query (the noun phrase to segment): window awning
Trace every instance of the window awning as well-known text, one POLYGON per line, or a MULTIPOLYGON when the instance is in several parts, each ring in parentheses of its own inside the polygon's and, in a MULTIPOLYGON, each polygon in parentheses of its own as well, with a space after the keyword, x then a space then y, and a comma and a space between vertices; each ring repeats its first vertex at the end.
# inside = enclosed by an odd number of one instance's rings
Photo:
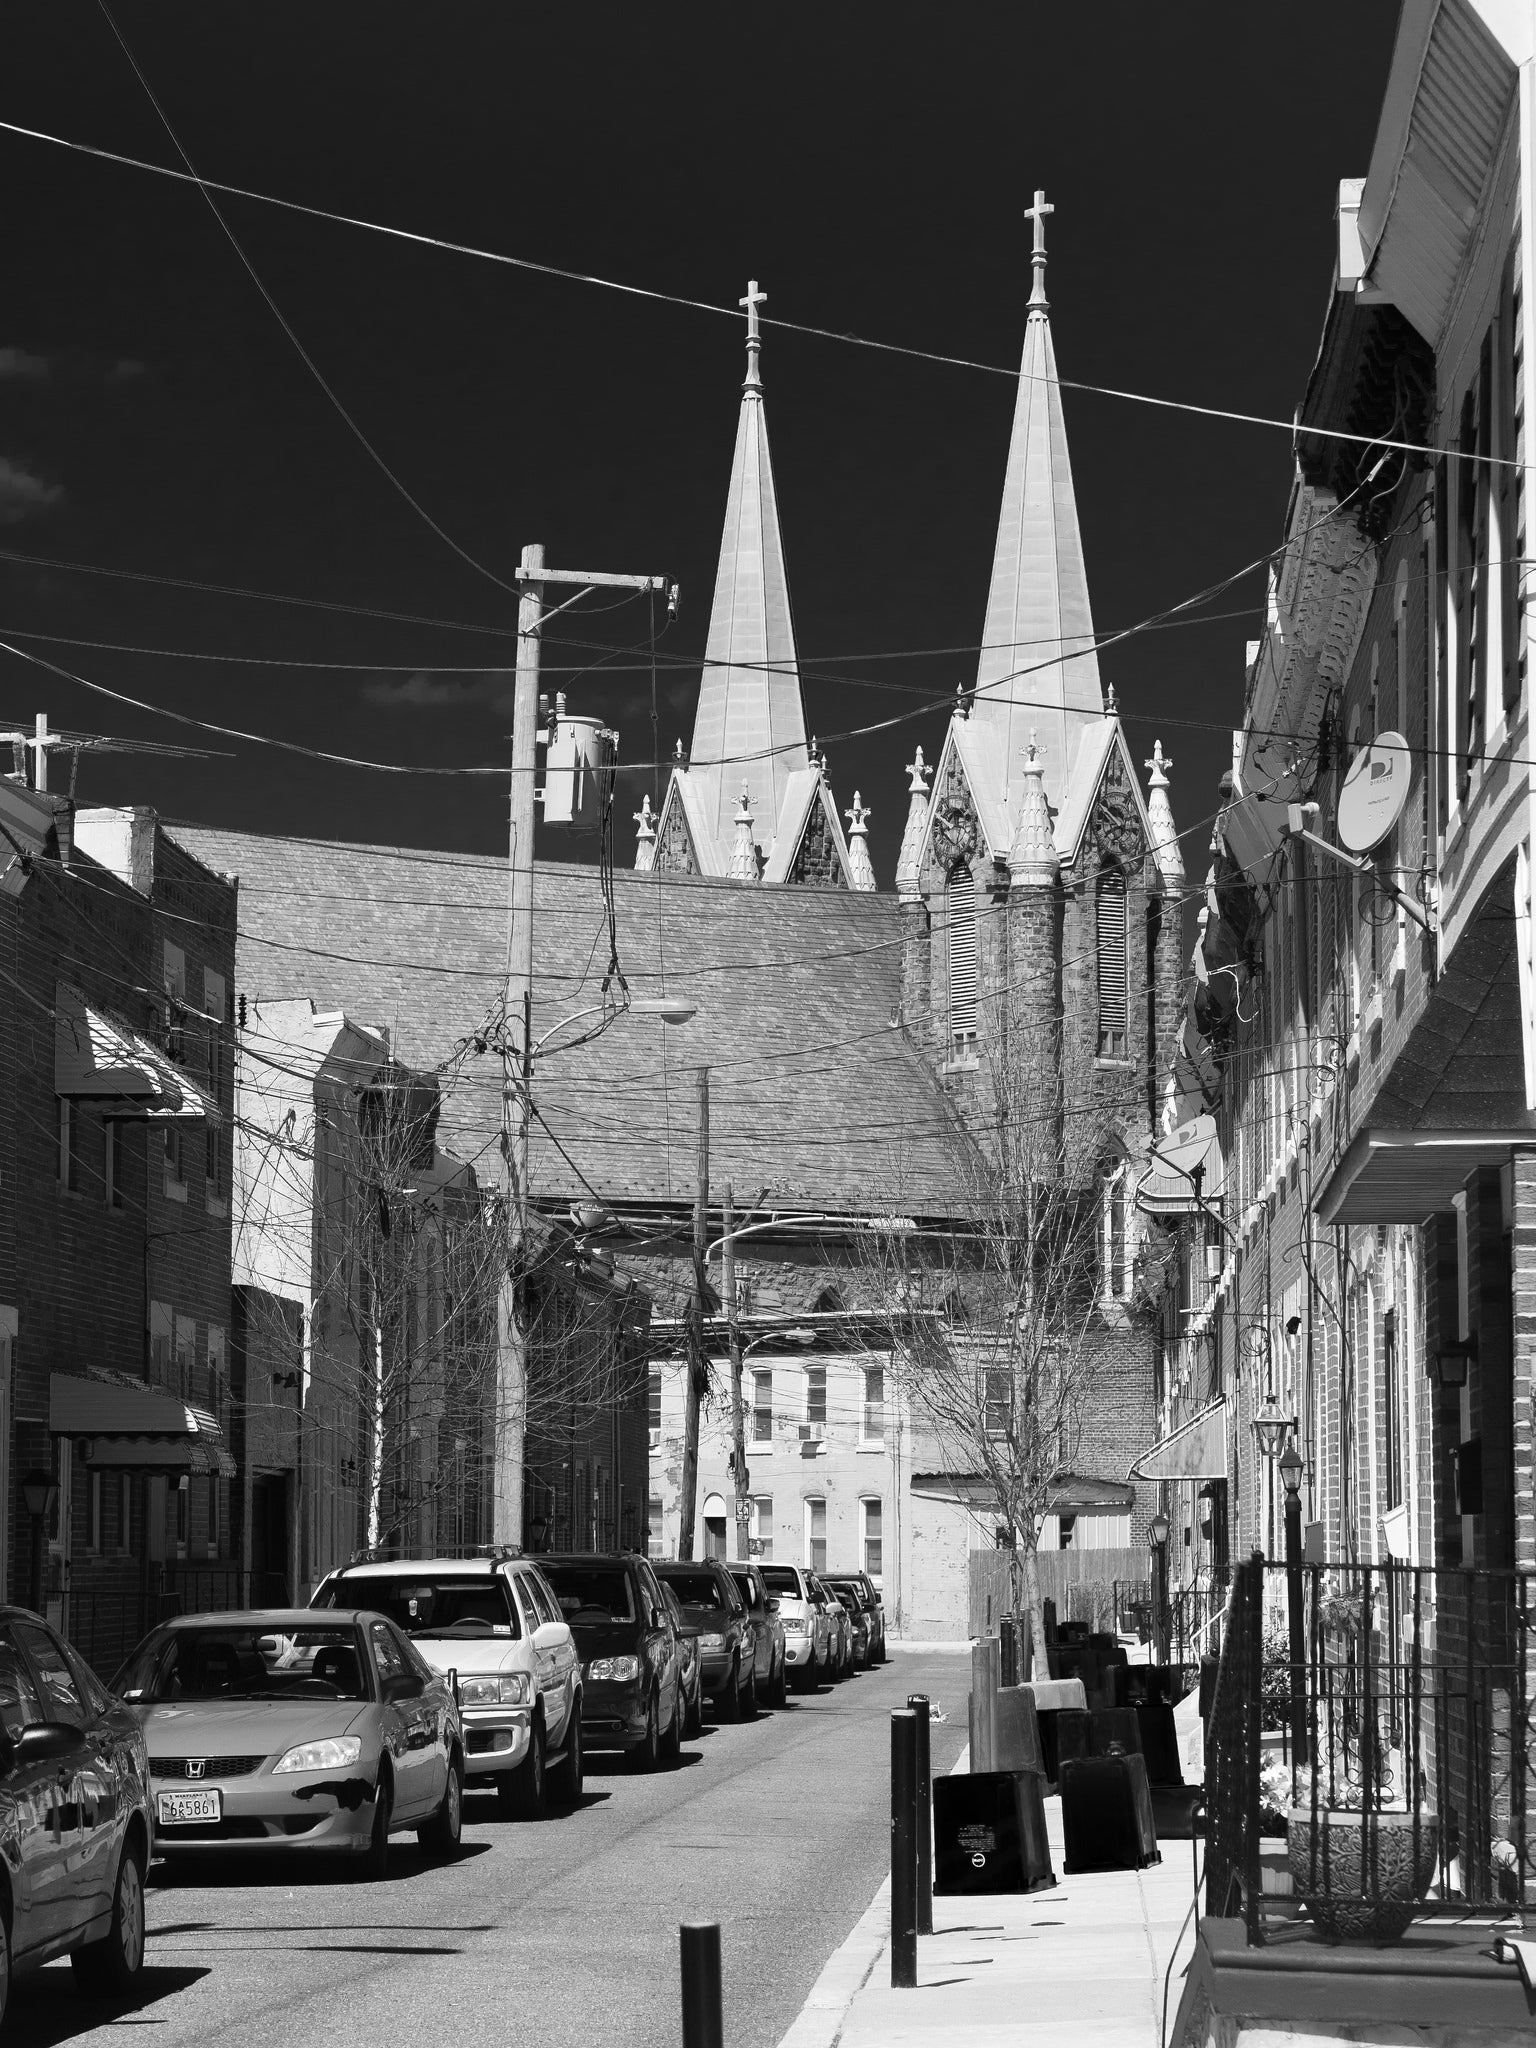
POLYGON ((214 1415, 170 1393, 118 1375, 100 1378, 55 1374, 50 1376, 49 1434, 81 1441, 86 1464, 98 1468, 234 1478, 236 1469, 214 1415))
POLYGON ((166 1054, 129 1026, 89 1004, 79 987, 59 980, 55 994, 55 1092, 62 1097, 101 1104, 107 1118, 222 1121, 219 1107, 166 1054))
POLYGON ((1155 1481, 1191 1481, 1227 1478, 1226 1402, 1220 1397, 1136 1459, 1130 1467, 1128 1478, 1155 1481))
POLYGON ((1372 1128, 1358 1134, 1318 1194, 1318 1216, 1323 1225, 1421 1223, 1432 1213, 1449 1210, 1470 1174, 1480 1166, 1504 1165, 1517 1150, 1536 1150, 1536 1131, 1444 1129, 1401 1130, 1372 1128))
POLYGON ((1137 1208, 1148 1214, 1167 1217, 1194 1213, 1219 1201, 1223 1191, 1224 1163, 1215 1119, 1206 1113, 1192 1117, 1158 1142, 1134 1195, 1137 1208))

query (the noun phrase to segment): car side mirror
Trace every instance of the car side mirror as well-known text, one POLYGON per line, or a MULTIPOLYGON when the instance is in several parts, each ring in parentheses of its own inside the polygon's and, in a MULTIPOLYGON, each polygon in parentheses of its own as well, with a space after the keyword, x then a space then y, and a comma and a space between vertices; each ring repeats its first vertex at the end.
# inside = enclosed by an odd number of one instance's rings
POLYGON ((420 1697, 424 1690, 423 1682, 412 1674, 398 1673, 387 1677, 384 1687, 384 1698, 391 1703, 420 1697))
POLYGON ((12 1745, 13 1759, 18 1763, 30 1763, 65 1757, 81 1746, 81 1731, 72 1725, 58 1722, 41 1722, 25 1726, 12 1745))
POLYGON ((781 1603, 778 1597, 770 1597, 767 1602, 767 1610, 770 1615, 777 1615, 781 1610, 781 1603))

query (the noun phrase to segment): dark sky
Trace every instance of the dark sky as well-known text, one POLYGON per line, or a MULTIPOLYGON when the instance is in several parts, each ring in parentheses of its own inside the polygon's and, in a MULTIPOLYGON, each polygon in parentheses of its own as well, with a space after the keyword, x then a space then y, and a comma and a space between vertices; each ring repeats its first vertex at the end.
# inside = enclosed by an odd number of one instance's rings
MULTIPOLYGON (((1327 305, 1337 179, 1365 172, 1396 19, 1391 6, 1302 0, 1286 12, 1209 4, 1085 7, 423 5, 269 0, 261 9, 112 0, 116 18, 198 170, 212 178, 577 270, 732 306, 756 276, 773 315, 1001 365, 1018 363, 1029 284, 1025 206, 1036 183, 1049 194, 1053 325, 1062 376, 1288 419, 1303 391, 1327 305)), ((0 627, 164 650, 150 655, 27 642, 67 668, 160 706, 345 753, 434 767, 505 759, 511 679, 451 670, 512 659, 513 598, 457 558, 412 512, 347 431, 258 294, 197 190, 0 134, 8 224, 0 347, 0 549, 486 627, 417 626, 0 562, 0 627), (169 651, 357 664, 357 668, 243 667, 169 651)), ((508 579, 526 540, 565 566, 665 573, 682 583, 683 612, 663 651, 698 658, 707 624, 743 363, 740 327, 722 318, 425 250, 231 199, 227 218, 314 362, 397 477, 471 555, 508 579)), ((975 655, 908 651, 974 647, 981 626, 1014 392, 1007 380, 768 329, 763 374, 808 706, 841 804, 863 789, 882 886, 893 874, 913 742, 937 752, 941 712, 862 738, 853 729, 951 693, 975 655)), ((1287 436, 1068 392, 1065 401, 1096 621, 1102 633, 1158 611, 1277 544, 1290 474, 1287 436)), ((505 848, 503 782, 345 770, 212 738, 232 756, 195 762, 100 755, 81 766, 83 801, 142 802, 206 823, 492 852, 505 848)), ((1242 702, 1242 654, 1263 610, 1258 576, 1212 605, 1225 618, 1137 637, 1103 656, 1139 753, 1164 739, 1181 827, 1209 817, 1242 702)), ((0 108, 6 119, 163 163, 174 150, 97 5, 37 0, 6 10, 0 108)), ((629 650, 613 675, 565 676, 573 707, 612 719, 631 763, 651 756, 645 610, 632 603, 566 626, 565 636, 629 650)), ((174 742, 199 736, 0 656, 0 718, 174 742)), ((661 673, 661 747, 690 734, 696 669, 661 673)), ((550 632, 547 667, 594 661, 550 632)), ((541 851, 592 858, 592 843, 541 835, 541 851)), ((626 783, 622 850, 634 844, 628 818, 649 773, 626 783)))

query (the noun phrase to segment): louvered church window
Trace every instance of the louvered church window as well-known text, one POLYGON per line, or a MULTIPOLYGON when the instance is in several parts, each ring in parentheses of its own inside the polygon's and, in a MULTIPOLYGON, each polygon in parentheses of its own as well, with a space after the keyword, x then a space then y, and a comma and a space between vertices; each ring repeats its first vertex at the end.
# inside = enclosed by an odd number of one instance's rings
POLYGON ((951 1045, 959 1050, 973 1047, 977 1037, 978 1011, 978 924, 975 882, 968 868, 961 866, 948 879, 946 887, 946 918, 949 1026, 951 1045))
POLYGON ((1097 896, 1097 976, 1099 1023, 1098 1051, 1102 1058, 1124 1058, 1128 1056, 1128 908, 1125 876, 1118 869, 1111 869, 1100 878, 1097 896))

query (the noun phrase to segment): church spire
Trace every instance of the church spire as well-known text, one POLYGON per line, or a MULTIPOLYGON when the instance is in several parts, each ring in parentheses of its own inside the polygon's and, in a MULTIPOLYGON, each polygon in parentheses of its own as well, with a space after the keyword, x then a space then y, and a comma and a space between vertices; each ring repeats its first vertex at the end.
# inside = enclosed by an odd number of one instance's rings
POLYGON ((860 792, 855 790, 852 806, 844 813, 849 821, 848 841, 850 886, 858 892, 874 892, 877 886, 867 844, 868 820, 870 809, 862 804, 860 792))
POLYGON ((760 368, 761 340, 758 311, 766 297, 754 279, 741 303, 747 314, 747 363, 707 645, 690 760, 690 779, 698 797, 702 824, 719 847, 730 847, 737 817, 733 798, 744 775, 757 828, 770 840, 781 814, 789 774, 805 765, 806 735, 788 585, 765 418, 760 368))
POLYGON ((913 763, 908 764, 909 782, 909 810, 898 860, 896 876, 898 891, 903 900, 918 901, 920 897, 920 856, 927 829, 929 809, 929 790, 922 747, 918 745, 913 763))
POLYGON ((1155 742, 1153 756, 1142 765, 1149 771, 1148 817, 1151 828, 1152 852, 1164 881, 1170 889, 1181 890, 1186 878, 1181 849, 1168 795, 1169 782, 1168 771, 1174 764, 1165 756, 1160 741, 1155 742))
POLYGON ((1001 759, 1018 761, 1032 729, 1036 729, 1046 788, 1059 803, 1087 722, 1102 719, 1103 709, 1084 561, 1045 288, 1045 220, 1054 210, 1038 190, 1025 216, 1033 222, 1033 279, 972 718, 990 727, 1001 759))

